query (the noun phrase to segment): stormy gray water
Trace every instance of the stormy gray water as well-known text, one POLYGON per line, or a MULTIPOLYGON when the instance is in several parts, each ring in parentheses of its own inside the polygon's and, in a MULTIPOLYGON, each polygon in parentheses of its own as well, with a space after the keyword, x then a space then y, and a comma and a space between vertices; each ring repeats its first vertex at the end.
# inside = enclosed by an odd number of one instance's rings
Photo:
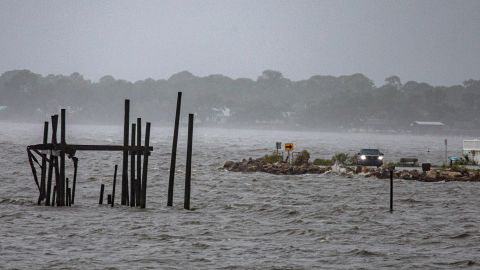
MULTIPOLYGON (((171 144, 171 129, 154 128, 152 132, 153 151, 150 162, 147 210, 118 206, 114 208, 98 205, 100 183, 106 184, 106 194, 111 193, 114 164, 121 164, 121 153, 77 153, 79 160, 79 175, 74 206, 60 208, 35 205, 38 194, 27 160, 26 145, 41 142, 42 125, 0 124, 0 269, 135 269, 139 268, 164 269, 386 269, 455 269, 480 267, 480 184, 465 182, 445 182, 429 183, 395 180, 394 214, 388 212, 389 181, 361 177, 347 178, 330 175, 279 176, 260 173, 231 173, 221 168, 225 160, 239 160, 250 157, 256 158, 270 152, 277 141, 296 143, 297 150, 308 149, 313 157, 329 158, 336 152, 356 153, 362 147, 378 147, 385 153, 386 159, 394 161, 403 156, 417 156, 422 161, 440 163, 444 155, 444 136, 387 135, 375 134, 207 129, 195 129, 192 184, 192 211, 183 210, 186 128, 181 129, 176 177, 174 208, 166 207, 167 186, 171 144)), ((68 143, 117 144, 122 143, 122 127, 86 126, 69 126, 67 130, 68 143)), ((449 137, 449 155, 459 155, 463 137, 449 137)))

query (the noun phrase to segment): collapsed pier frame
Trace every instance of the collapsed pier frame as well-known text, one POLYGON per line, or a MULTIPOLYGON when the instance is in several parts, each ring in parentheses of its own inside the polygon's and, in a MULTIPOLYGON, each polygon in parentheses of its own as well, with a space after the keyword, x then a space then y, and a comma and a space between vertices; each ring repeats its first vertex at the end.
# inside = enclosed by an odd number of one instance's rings
POLYGON ((48 122, 44 123, 43 144, 29 145, 27 148, 29 162, 35 182, 39 191, 38 205, 42 204, 55 206, 69 206, 75 202, 75 194, 77 175, 78 159, 75 155, 77 151, 115 151, 123 153, 121 191, 121 204, 146 208, 146 193, 148 169, 148 157, 153 149, 149 144, 150 132, 150 123, 146 122, 144 146, 141 145, 141 119, 137 118, 137 125, 132 125, 132 141, 129 146, 129 131, 130 101, 125 99, 124 136, 123 145, 96 145, 68 144, 66 141, 66 110, 61 108, 60 121, 60 143, 57 142, 57 137, 58 115, 51 116, 52 128, 51 142, 48 144, 48 122), (68 187, 68 179, 65 175, 66 158, 72 159, 74 170, 72 188, 68 187), (128 158, 130 155, 132 163, 131 170, 131 181, 129 186, 128 177, 128 158), (41 171, 39 180, 35 163, 37 164, 41 171), (137 135, 137 142, 135 145, 135 131, 137 135), (140 166, 143 155, 143 168, 140 166), (138 179, 132 179, 136 175, 138 179), (133 165, 137 162, 136 166, 133 165))

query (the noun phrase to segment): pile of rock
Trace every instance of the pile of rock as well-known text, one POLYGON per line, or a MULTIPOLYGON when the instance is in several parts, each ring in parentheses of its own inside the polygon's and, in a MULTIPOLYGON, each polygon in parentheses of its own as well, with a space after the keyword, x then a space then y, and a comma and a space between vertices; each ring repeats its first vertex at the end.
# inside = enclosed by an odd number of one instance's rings
POLYGON ((224 167, 226 170, 236 172, 263 172, 273 174, 293 175, 308 174, 319 174, 324 173, 326 169, 316 165, 310 163, 306 163, 299 165, 293 165, 289 163, 285 162, 268 163, 262 159, 255 159, 249 158, 248 160, 244 159, 240 162, 229 161, 225 162, 224 167))
MULTIPOLYGON (((352 177, 355 175, 367 177, 375 177, 381 179, 388 179, 390 176, 390 169, 381 167, 379 168, 371 168, 362 166, 352 167, 336 164, 330 167, 318 166, 308 162, 300 165, 295 165, 285 162, 268 163, 263 159, 255 159, 249 158, 248 160, 244 159, 240 162, 228 161, 224 163, 224 169, 234 172, 262 172, 280 175, 321 174, 327 173, 336 174, 348 177, 352 177)), ((415 170, 394 170, 394 179, 416 180, 426 182, 449 181, 480 181, 480 172, 466 170, 460 171, 456 171, 449 169, 433 169, 426 172, 415 170)))

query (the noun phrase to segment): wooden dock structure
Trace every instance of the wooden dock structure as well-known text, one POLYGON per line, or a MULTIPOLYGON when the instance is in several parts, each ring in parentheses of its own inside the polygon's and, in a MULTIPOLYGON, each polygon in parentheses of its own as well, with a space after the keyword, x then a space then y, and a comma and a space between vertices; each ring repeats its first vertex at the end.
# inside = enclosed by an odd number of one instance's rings
MULTIPOLYGON (((127 98, 125 102, 124 133, 124 145, 102 145, 68 144, 66 141, 66 110, 61 108, 60 121, 60 144, 57 140, 57 135, 58 115, 51 116, 52 136, 49 144, 48 139, 49 123, 45 121, 44 126, 43 144, 28 145, 27 150, 29 162, 35 182, 39 190, 38 205, 42 204, 56 206, 69 206, 75 203, 75 195, 78 163, 78 159, 75 155, 77 151, 112 151, 123 152, 121 191, 121 204, 145 208, 146 204, 146 189, 148 165, 148 157, 153 149, 149 144, 150 132, 150 123, 146 122, 145 143, 144 147, 141 144, 141 118, 136 119, 138 125, 132 124, 132 141, 129 146, 129 129, 130 125, 129 120, 130 102, 127 98), (72 187, 68 187, 68 179, 65 174, 66 158, 72 159, 74 170, 72 187), (128 178, 128 158, 130 155, 132 163, 131 170, 131 180, 129 185, 128 178), (40 181, 37 173, 35 163, 40 167, 40 181), (143 168, 139 167, 143 156, 143 168), (135 144, 135 133, 139 135, 135 144), (136 176, 138 177, 142 176, 142 179, 132 179, 136 176), (134 166, 136 158, 138 166, 134 166), (53 184, 54 190, 53 194, 51 193, 53 184)), ((112 194, 112 207, 114 200, 114 194, 112 194)))

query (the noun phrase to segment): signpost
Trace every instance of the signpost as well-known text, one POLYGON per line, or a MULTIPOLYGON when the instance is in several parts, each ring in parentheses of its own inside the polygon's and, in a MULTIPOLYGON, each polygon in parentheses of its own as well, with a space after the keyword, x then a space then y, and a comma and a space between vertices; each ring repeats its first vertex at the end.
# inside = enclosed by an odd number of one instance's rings
POLYGON ((290 154, 292 150, 293 152, 294 148, 294 144, 292 143, 285 143, 284 146, 285 151, 287 151, 287 161, 288 159, 291 163, 291 158, 290 154))
POLYGON ((276 142, 276 149, 277 151, 281 149, 282 147, 282 142, 276 142))
POLYGON ((446 137, 444 141, 445 147, 445 165, 448 161, 447 152, 447 140, 446 137))

